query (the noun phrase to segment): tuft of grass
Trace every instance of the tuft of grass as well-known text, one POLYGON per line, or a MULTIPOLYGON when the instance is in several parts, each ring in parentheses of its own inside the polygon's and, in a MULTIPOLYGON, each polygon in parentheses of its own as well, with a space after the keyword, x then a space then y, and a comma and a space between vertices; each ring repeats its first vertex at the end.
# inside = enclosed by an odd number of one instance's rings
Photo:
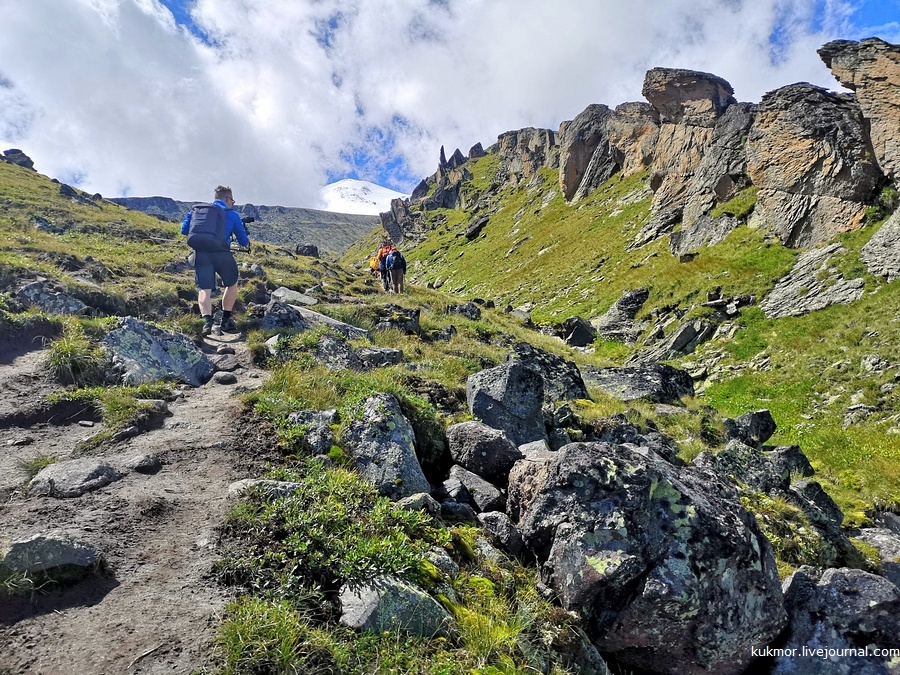
POLYGON ((99 384, 105 380, 107 370, 105 356, 98 346, 89 339, 82 326, 77 320, 69 319, 64 325, 62 336, 52 342, 48 350, 48 359, 51 372, 60 382, 81 387, 99 384))
POLYGON ((58 457, 41 453, 35 457, 18 462, 18 467, 26 476, 26 483, 34 478, 41 470, 58 461, 58 457))
POLYGON ((758 186, 751 186, 741 191, 731 199, 715 207, 710 214, 713 218, 718 218, 726 215, 730 215, 739 220, 743 220, 754 210, 757 200, 758 190, 758 186))

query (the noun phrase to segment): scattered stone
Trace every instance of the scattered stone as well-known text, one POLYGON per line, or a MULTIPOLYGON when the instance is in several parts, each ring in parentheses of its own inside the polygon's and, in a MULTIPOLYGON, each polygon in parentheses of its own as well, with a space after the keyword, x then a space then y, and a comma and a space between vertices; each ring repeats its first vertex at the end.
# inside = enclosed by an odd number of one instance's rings
POLYGON ((777 426, 769 410, 764 409, 753 412, 749 412, 733 419, 727 418, 723 420, 726 436, 730 439, 735 439, 751 447, 759 447, 769 439, 777 431, 777 426))
POLYGON ((213 364, 218 371, 231 372, 238 369, 242 366, 241 362, 233 354, 218 354, 210 359, 213 364))
POLYGON ((34 162, 20 149, 13 148, 4 151, 3 154, 2 159, 8 162, 19 166, 26 169, 34 170, 34 162))
POLYGON ((441 503, 440 515, 443 520, 456 522, 477 523, 477 518, 476 513, 469 504, 461 503, 449 499, 441 503))
POLYGON ((598 334, 595 328, 585 318, 574 316, 566 319, 561 326, 562 338, 564 342, 570 346, 577 347, 586 347, 592 345, 598 334))
POLYGON ((6 442, 7 446, 16 447, 21 447, 29 445, 34 443, 35 439, 30 436, 25 436, 17 438, 11 439, 6 442))
POLYGON ((304 294, 282 286, 271 293, 272 298, 290 305, 314 305, 318 304, 318 300, 312 296, 304 294))
POLYGON ((422 511, 430 515, 435 516, 440 515, 441 507, 439 503, 428 493, 419 493, 402 499, 397 502, 397 506, 403 510, 410 511, 422 511))
POLYGON ((235 355, 235 349, 231 345, 225 344, 220 344, 216 349, 216 354, 221 355, 235 355))
POLYGON ((406 308, 393 304, 388 304, 381 307, 374 308, 374 316, 375 330, 398 330, 404 333, 412 335, 418 335, 421 331, 419 319, 420 315, 420 308, 406 308))
POLYGON ((91 428, 96 424, 92 421, 88 420, 81 420, 78 422, 79 426, 91 428))
POLYGON ((218 372, 213 376, 213 380, 218 384, 223 385, 232 385, 237 383, 237 377, 233 373, 227 372, 218 372))
POLYGON ((441 637, 453 637, 455 630, 455 623, 447 611, 428 594, 405 581, 385 576, 380 576, 358 587, 345 586, 340 590, 341 623, 353 629, 395 633, 400 632, 407 635, 430 638, 441 637))
POLYGON ((363 369, 370 369, 395 365, 402 363, 404 359, 404 354, 401 349, 391 348, 367 347, 362 347, 355 350, 355 355, 359 360, 363 369))
POLYGON ((313 329, 322 325, 332 328, 349 340, 358 339, 371 339, 369 332, 365 330, 336 320, 303 307, 292 305, 273 299, 266 307, 264 317, 260 323, 261 327, 267 330, 275 330, 290 329, 302 332, 313 329))
POLYGON ((551 404, 566 400, 587 399, 589 395, 577 365, 573 362, 524 342, 518 342, 513 345, 512 350, 507 357, 507 361, 520 363, 533 372, 539 375, 543 381, 543 398, 545 403, 551 404))
POLYGON ((426 555, 426 559, 433 564, 447 577, 454 580, 459 574, 460 569, 458 564, 452 558, 443 548, 433 547, 426 555))
POLYGON ((319 254, 318 247, 312 244, 309 243, 297 244, 295 248, 295 255, 301 255, 315 258, 319 258, 319 254))
POLYGON ((337 443, 331 426, 338 423, 338 414, 336 409, 323 410, 325 411, 311 410, 296 411, 289 414, 288 421, 289 425, 307 428, 305 440, 313 452, 319 454, 326 454, 337 443))
POLYGON ((102 554, 91 545, 60 533, 37 534, 27 539, 12 542, 0 549, 0 567, 25 575, 33 579, 49 579, 58 583, 73 583, 81 580, 102 568, 104 561, 102 554))
POLYGON ((466 303, 448 306, 448 313, 460 315, 472 321, 476 321, 481 319, 481 311, 479 307, 472 302, 466 302, 466 303))
POLYGON ((857 533, 856 537, 872 546, 878 551, 883 572, 883 576, 900 588, 900 535, 886 528, 863 528, 857 533))
POLYGON ((97 458, 82 458, 57 462, 46 466, 29 482, 28 491, 29 496, 42 496, 58 498, 70 498, 79 497, 88 492, 99 489, 123 477, 117 470, 97 458))

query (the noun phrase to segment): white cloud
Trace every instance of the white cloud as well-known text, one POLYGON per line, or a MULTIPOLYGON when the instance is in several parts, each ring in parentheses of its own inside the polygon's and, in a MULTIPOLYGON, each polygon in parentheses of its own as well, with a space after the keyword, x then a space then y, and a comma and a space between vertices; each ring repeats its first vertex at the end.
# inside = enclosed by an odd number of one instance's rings
MULTIPOLYGON (((643 73, 654 65, 711 71, 733 83, 738 99, 756 101, 769 89, 803 80, 834 88, 838 86, 814 50, 834 37, 852 37, 852 3, 841 0, 617 0, 492 0, 195 0, 191 13, 206 42, 179 25, 158 0, 32 0, 4 3, 0 35, 0 143, 23 148, 42 172, 72 181, 81 175, 84 188, 106 194, 165 195, 185 199, 204 198, 217 183, 231 184, 240 202, 320 207, 319 189, 329 175, 341 176, 358 164, 361 179, 386 183, 391 169, 416 180, 434 171, 440 145, 466 151, 477 141, 489 146, 501 132, 526 126, 556 127, 592 103, 615 104, 640 98, 643 73)), ((393 183, 389 186, 407 192, 413 185, 393 183)))

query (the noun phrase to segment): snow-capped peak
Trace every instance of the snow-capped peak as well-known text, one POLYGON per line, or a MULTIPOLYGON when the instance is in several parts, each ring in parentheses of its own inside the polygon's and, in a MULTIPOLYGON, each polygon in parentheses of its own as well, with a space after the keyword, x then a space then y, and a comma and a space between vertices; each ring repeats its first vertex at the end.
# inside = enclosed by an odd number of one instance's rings
POLYGON ((351 214, 375 215, 390 210, 390 203, 393 199, 409 197, 407 195, 369 182, 353 179, 344 179, 322 187, 321 195, 324 202, 326 211, 351 214))

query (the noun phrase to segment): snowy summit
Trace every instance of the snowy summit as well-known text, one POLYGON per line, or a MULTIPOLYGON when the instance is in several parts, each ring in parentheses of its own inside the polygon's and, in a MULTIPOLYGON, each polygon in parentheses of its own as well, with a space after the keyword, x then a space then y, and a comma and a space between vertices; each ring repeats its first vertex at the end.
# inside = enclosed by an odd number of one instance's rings
POLYGON ((393 199, 409 197, 407 195, 369 182, 353 179, 344 179, 323 187, 321 193, 325 206, 324 211, 352 214, 377 215, 390 209, 390 203, 393 199))

